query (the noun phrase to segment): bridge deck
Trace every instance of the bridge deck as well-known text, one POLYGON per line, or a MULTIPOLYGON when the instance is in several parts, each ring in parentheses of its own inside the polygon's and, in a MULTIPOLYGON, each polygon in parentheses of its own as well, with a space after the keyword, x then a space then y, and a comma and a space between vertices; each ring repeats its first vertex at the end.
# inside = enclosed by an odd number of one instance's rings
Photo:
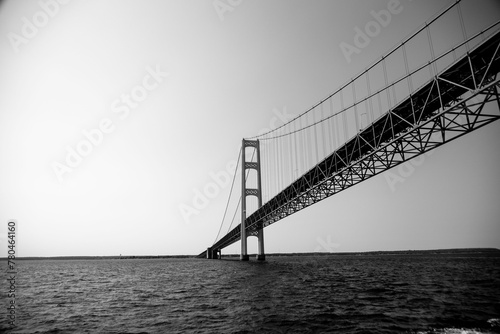
MULTIPOLYGON (((304 194, 321 185, 326 186, 329 179, 352 168, 354 162, 358 163, 362 162, 364 158, 385 147, 388 143, 396 141, 403 135, 416 129, 440 112, 444 107, 448 107, 460 101, 460 97, 469 91, 466 87, 471 89, 481 82, 484 76, 490 79, 482 81, 485 86, 500 70, 500 53, 497 49, 500 42, 500 32, 497 32, 479 45, 467 55, 461 58, 437 76, 441 79, 437 85, 437 80, 433 79, 418 89, 410 96, 347 142, 313 168, 307 172, 266 203, 246 219, 246 227, 248 235, 252 235, 258 230, 333 194, 338 191, 316 198, 311 198, 304 200, 304 194), (470 73, 473 67, 474 76, 470 73)), ((213 245, 213 249, 221 249, 241 239, 239 225, 213 245)), ((422 153, 432 148, 421 147, 422 153)), ((198 257, 204 257, 204 251, 198 257)))

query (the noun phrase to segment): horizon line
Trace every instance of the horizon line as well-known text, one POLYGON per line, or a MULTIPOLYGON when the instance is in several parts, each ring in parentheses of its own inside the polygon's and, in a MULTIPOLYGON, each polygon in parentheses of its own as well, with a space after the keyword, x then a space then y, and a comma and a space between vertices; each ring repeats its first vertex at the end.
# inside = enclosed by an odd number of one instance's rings
MULTIPOLYGON (((367 251, 326 252, 298 252, 276 253, 266 253, 266 256, 295 256, 299 255, 303 256, 312 255, 320 255, 324 256, 331 255, 368 254, 379 254, 383 253, 387 254, 392 253, 427 253, 432 252, 436 253, 453 252, 457 253, 464 252, 500 252, 500 249, 492 247, 474 247, 470 248, 453 248, 431 249, 425 249, 389 250, 367 251)), ((46 256, 26 256, 16 257, 14 260, 43 259, 129 259, 170 258, 195 258, 200 254, 188 254, 166 255, 124 255, 121 254, 117 255, 68 255, 46 256)), ((230 257, 239 256, 239 254, 225 254, 224 257, 230 257)), ((0 257, 1 260, 7 260, 7 257, 0 257)), ((248 254, 251 256, 256 254, 248 254)))

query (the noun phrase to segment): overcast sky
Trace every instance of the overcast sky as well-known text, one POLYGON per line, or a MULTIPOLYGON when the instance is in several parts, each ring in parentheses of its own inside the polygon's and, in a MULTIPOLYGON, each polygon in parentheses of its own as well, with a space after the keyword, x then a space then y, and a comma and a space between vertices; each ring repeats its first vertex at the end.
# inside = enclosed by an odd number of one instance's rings
MULTIPOLYGON (((17 219, 18 256, 197 254, 212 244, 220 225, 230 187, 227 176, 238 155, 241 139, 282 124, 330 94, 454 1, 401 0, 389 22, 356 53, 347 54, 340 45, 354 45, 356 30, 375 20, 372 11, 388 10, 396 1, 296 1, 287 0, 153 1, 133 0, 7 1, 0 4, 0 232, 2 257, 6 252, 7 220, 17 219)), ((265 252, 359 251, 475 247, 500 247, 500 179, 497 172, 500 166, 500 124, 494 123, 436 150, 419 161, 391 171, 403 175, 404 182, 390 183, 384 173, 270 226, 265 231, 265 252)), ((464 15, 470 31, 500 19, 500 4, 495 0, 464 1, 464 15)), ((255 252, 257 240, 249 238, 249 253, 255 252)), ((239 253, 238 243, 222 251, 239 253)))

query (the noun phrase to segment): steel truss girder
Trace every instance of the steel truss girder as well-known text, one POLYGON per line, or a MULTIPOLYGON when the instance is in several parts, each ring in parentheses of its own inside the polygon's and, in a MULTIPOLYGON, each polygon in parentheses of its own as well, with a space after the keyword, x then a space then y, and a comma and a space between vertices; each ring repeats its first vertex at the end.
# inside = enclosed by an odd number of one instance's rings
MULTIPOLYGON (((291 214, 374 176, 382 172, 421 155, 444 144, 482 127, 500 118, 499 108, 495 114, 483 112, 486 104, 495 102, 500 105, 500 80, 496 80, 456 105, 438 113, 415 127, 410 131, 394 139, 373 152, 351 163, 340 171, 325 179, 309 190, 301 194, 284 205, 267 212, 264 217, 264 227, 269 225, 291 214), (480 101, 475 100, 482 97, 480 101)), ((255 226, 260 226, 258 222, 254 222, 255 226)), ((252 230, 251 224, 247 229, 252 230)))
MULTIPOLYGON (((500 118, 500 86, 497 74, 500 70, 500 31, 491 37, 418 90, 408 98, 372 124, 372 126, 362 131, 320 163, 277 195, 246 219, 247 235, 256 235, 258 230, 363 181, 486 125, 500 118), (484 112, 484 105, 497 102, 497 108, 493 114, 484 112)), ((237 226, 211 247, 221 249, 239 240, 241 227, 237 226)))

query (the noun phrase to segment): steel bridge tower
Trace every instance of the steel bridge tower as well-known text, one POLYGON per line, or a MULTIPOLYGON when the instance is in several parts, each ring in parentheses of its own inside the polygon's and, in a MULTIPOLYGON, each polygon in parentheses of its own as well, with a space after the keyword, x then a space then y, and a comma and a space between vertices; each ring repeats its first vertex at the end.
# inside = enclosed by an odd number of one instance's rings
MULTIPOLYGON (((247 241, 246 220, 247 216, 246 211, 246 196, 256 196, 258 201, 258 209, 262 206, 261 168, 260 147, 259 140, 248 140, 242 139, 242 186, 241 209, 241 249, 240 260, 245 261, 249 261, 249 256, 247 253, 247 241), (255 169, 257 173, 257 188, 246 188, 246 169, 255 169), (254 147, 257 158, 257 162, 246 162, 246 157, 245 155, 247 147, 254 147)), ((258 245, 258 249, 257 260, 261 261, 265 261, 263 226, 257 231, 258 245)))

